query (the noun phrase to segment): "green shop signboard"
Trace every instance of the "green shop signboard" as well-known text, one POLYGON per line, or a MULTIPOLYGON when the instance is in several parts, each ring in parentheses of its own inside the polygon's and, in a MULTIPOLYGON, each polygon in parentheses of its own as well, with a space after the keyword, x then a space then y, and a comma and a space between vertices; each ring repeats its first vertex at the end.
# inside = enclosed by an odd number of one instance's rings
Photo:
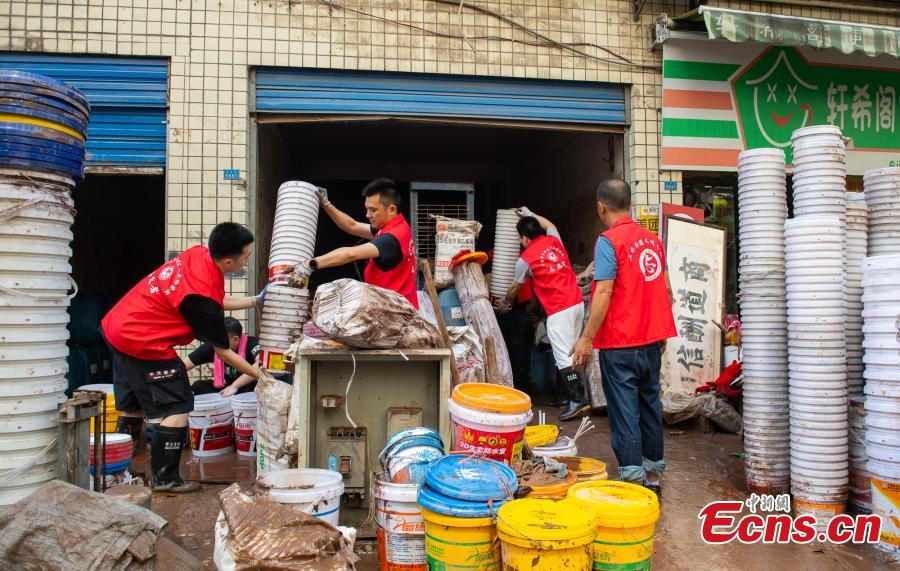
POLYGON ((900 165, 900 132, 897 118, 898 96, 900 92, 900 62, 894 58, 847 57, 833 50, 815 51, 810 49, 725 42, 671 40, 664 46, 663 112, 663 167, 685 170, 735 170, 737 153, 748 148, 775 147, 783 149, 790 165, 790 138, 794 130, 805 126, 829 124, 839 126, 849 141, 848 174, 862 174, 867 169, 900 165), (894 63, 894 67, 877 67, 876 64, 894 63))

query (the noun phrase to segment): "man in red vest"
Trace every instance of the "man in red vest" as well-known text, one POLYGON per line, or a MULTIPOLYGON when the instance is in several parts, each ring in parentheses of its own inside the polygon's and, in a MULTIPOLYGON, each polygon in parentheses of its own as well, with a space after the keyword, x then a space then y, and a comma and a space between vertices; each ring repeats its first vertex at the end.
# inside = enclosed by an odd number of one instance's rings
POLYGON ((594 348, 598 349, 603 388, 607 400, 612 446, 618 461, 621 480, 644 485, 659 494, 661 475, 665 468, 659 378, 665 340, 677 335, 671 308, 671 294, 663 245, 656 235, 645 230, 630 217, 631 194, 629 185, 620 179, 605 179, 597 188, 597 211, 606 231, 599 236, 595 249, 595 283, 588 322, 582 335, 573 348, 575 365, 585 365, 592 357, 594 348))
POLYGON ((584 311, 583 299, 572 267, 556 227, 548 220, 523 207, 515 210, 521 217, 517 224, 520 243, 524 248, 516 264, 515 278, 501 304, 501 311, 505 311, 516 298, 522 285, 531 277, 534 292, 547 314, 547 331, 559 374, 558 381, 566 391, 568 396, 567 406, 559 418, 563 421, 574 419, 591 410, 585 398, 583 384, 579 373, 573 368, 571 349, 581 333, 584 311))
POLYGON ((223 311, 251 308, 261 297, 230 297, 225 294, 224 275, 242 270, 249 260, 254 235, 246 228, 230 221, 217 225, 211 232, 207 247, 199 246, 192 247, 166 263, 138 283, 109 311, 102 321, 101 329, 112 355, 113 380, 116 409, 122 412, 117 422, 117 432, 129 434, 137 441, 144 417, 157 424, 151 448, 151 486, 154 491, 184 493, 200 489, 197 483, 184 484, 179 474, 181 451, 187 435, 188 415, 194 408, 194 399, 185 366, 174 347, 188 345, 196 339, 211 343, 215 352, 224 362, 242 373, 258 378, 258 370, 230 349, 223 311))
POLYGON ((362 191, 368 223, 359 222, 338 209, 329 201, 326 189, 320 188, 317 193, 322 208, 340 229, 356 237, 370 239, 368 243, 351 247, 342 247, 297 265, 294 270, 294 280, 302 280, 315 270, 338 266, 360 260, 369 260, 363 277, 366 283, 394 291, 402 295, 418 310, 418 301, 416 289, 416 262, 411 228, 400 211, 401 198, 394 182, 381 177, 372 181, 362 191))

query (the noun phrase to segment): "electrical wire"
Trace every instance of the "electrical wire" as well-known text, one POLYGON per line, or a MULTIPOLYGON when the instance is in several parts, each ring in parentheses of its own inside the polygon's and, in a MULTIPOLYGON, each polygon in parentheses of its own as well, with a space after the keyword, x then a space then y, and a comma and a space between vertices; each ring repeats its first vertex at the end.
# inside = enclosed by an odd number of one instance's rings
POLYGON ((539 42, 494 35, 463 36, 430 29, 407 22, 403 22, 381 16, 361 10, 337 4, 331 0, 312 0, 318 4, 323 4, 331 10, 338 10, 363 16, 402 27, 415 30, 435 37, 466 41, 496 41, 513 43, 536 47, 556 47, 595 61, 653 71, 660 71, 662 67, 658 65, 637 63, 606 47, 592 42, 560 42, 489 9, 466 3, 462 0, 458 4, 456 0, 429 0, 435 2, 452 5, 456 7, 463 6, 496 18, 511 26, 539 39, 539 42), (587 47, 594 48, 605 52, 617 59, 610 59, 591 54, 579 49, 587 47))

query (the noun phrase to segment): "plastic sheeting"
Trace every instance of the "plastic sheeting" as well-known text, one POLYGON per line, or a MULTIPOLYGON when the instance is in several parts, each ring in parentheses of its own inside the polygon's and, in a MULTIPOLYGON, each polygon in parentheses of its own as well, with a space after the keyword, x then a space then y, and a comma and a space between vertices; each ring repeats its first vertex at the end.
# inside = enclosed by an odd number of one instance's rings
POLYGON ((492 337, 494 341, 494 349, 497 365, 497 383, 510 387, 514 387, 512 369, 506 345, 498 324, 489 296, 481 266, 475 262, 466 262, 459 265, 452 270, 456 289, 462 303, 463 312, 467 323, 477 331, 483 346, 487 337, 492 337))
POLYGON ((370 349, 407 349, 443 347, 443 340, 437 328, 423 318, 404 297, 393 291, 350 279, 339 279, 318 287, 313 305, 312 320, 329 338, 355 348, 370 349))
MULTIPOLYGON (((607 401, 602 386, 602 379, 599 364, 599 357, 598 350, 593 350, 593 357, 584 368, 582 376, 586 394, 593 409, 602 409, 607 407, 607 401)), ((590 315, 591 289, 593 285, 594 266, 592 262, 587 268, 577 275, 577 282, 582 292, 585 307, 582 330, 587 323, 590 315)))
POLYGON ((484 359, 484 352, 478 335, 472 327, 466 326, 452 326, 447 328, 452 345, 452 350, 461 382, 484 382, 486 375, 484 359))
POLYGON ((261 369, 255 392, 257 397, 258 407, 258 413, 255 431, 257 442, 257 471, 261 474, 269 471, 285 469, 290 467, 288 449, 292 447, 285 441, 288 433, 288 419, 292 403, 293 386, 276 379, 265 369, 261 369))

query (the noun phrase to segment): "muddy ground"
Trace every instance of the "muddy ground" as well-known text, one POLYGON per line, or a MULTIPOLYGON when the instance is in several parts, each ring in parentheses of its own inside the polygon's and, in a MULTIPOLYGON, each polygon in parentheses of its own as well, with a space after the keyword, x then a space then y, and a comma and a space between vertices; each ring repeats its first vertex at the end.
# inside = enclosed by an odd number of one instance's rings
MULTIPOLYGON (((807 545, 744 545, 737 543, 721 546, 706 545, 700 539, 698 513, 709 501, 732 499, 743 500, 747 497, 742 460, 736 456, 743 450, 737 435, 705 432, 698 424, 686 423, 675 427, 666 427, 666 458, 668 466, 663 482, 662 515, 656 531, 654 570, 723 569, 783 570, 789 569, 844 570, 895 569, 881 553, 869 546, 817 544, 807 545)), ((213 570, 213 525, 219 510, 217 495, 230 482, 250 483, 253 478, 253 461, 232 455, 208 459, 192 459, 186 453, 182 468, 183 476, 205 482, 201 492, 185 497, 154 495, 152 509, 168 520, 167 534, 213 570)), ((605 416, 594 416, 596 428, 578 442, 580 455, 595 457, 608 463, 611 478, 617 473, 605 416)), ((377 558, 372 552, 364 555, 357 568, 363 571, 378 569, 377 558)), ((577 427, 577 421, 563 424, 563 434, 571 435, 577 427)), ((555 417, 556 409, 546 409, 548 420, 555 417)), ((372 546, 361 540, 362 552, 372 546)))

